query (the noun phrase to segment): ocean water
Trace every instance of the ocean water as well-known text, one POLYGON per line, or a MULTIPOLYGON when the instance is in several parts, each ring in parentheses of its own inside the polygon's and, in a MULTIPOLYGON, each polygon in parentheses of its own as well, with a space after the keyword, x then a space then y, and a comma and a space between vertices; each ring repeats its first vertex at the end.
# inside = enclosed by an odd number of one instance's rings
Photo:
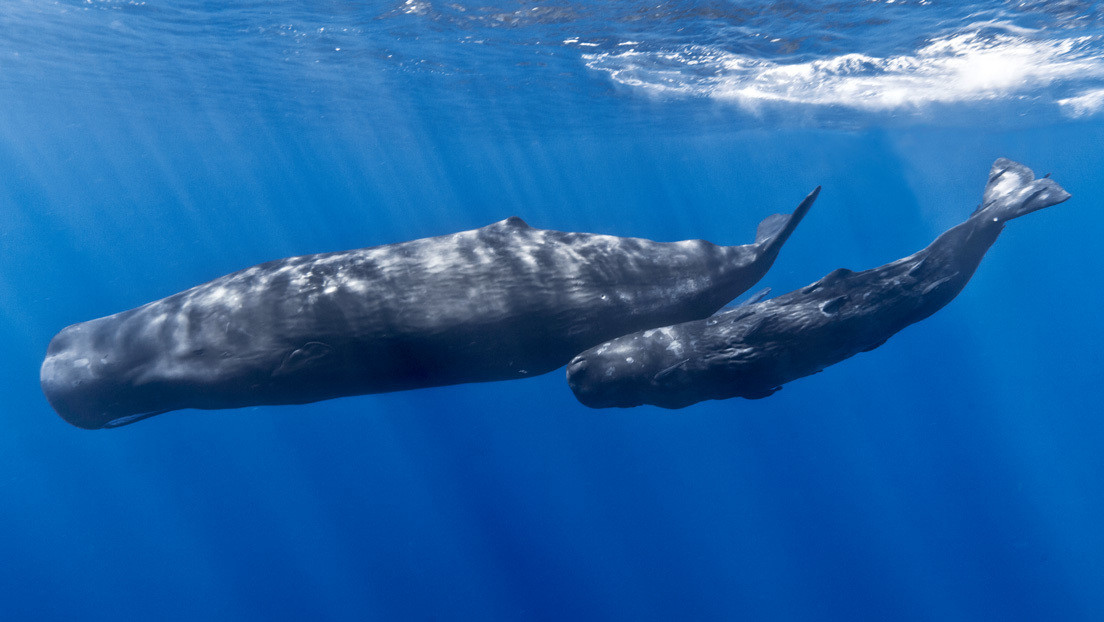
POLYGON ((1104 204, 1104 4, 1084 1, 591 2, 393 0, 380 2, 5 0, 0 15, 0 619, 32 620, 1104 620, 1104 421, 1099 407, 1104 204), (949 306, 872 351, 786 386, 770 399, 708 402, 681 410, 590 410, 576 403, 560 370, 537 378, 350 398, 308 405, 169 413, 119 429, 88 432, 55 415, 39 390, 38 371, 50 337, 69 324, 121 311, 271 258, 388 243, 468 229, 518 214, 535 227, 732 244, 750 241, 759 219, 791 209, 817 184, 823 194, 762 283, 781 294, 836 269, 873 267, 912 253, 974 210, 991 161, 1003 155, 1052 176, 1074 195, 1069 202, 1011 222, 965 291, 949 306))

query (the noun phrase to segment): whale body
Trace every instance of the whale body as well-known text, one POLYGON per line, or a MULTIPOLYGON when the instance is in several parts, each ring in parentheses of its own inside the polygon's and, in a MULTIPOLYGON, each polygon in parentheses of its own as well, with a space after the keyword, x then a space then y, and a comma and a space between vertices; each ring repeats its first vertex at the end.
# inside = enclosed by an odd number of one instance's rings
POLYGON ((576 353, 623 333, 708 316, 760 280, 815 199, 816 190, 790 215, 774 215, 761 222, 754 243, 738 246, 718 246, 702 240, 662 243, 641 239, 537 229, 514 217, 475 230, 358 250, 288 258, 254 266, 131 310, 66 327, 51 340, 40 373, 42 390, 55 410, 67 421, 82 428, 116 427, 167 411, 186 408, 215 409, 272 404, 297 404, 344 396, 536 376, 565 365, 576 353))
POLYGON ((744 305, 705 319, 628 334, 578 354, 567 366, 568 383, 580 402, 591 407, 629 407, 647 404, 678 409, 705 400, 738 397, 753 399, 768 397, 785 383, 814 373, 856 354, 876 348, 900 330, 927 317, 949 303, 964 287, 1008 220, 1067 200, 1071 196, 1051 179, 1035 179, 1031 169, 1007 159, 998 159, 992 167, 981 206, 963 223, 943 233, 928 247, 910 256, 874 269, 858 272, 841 269, 804 288, 763 302, 744 305))

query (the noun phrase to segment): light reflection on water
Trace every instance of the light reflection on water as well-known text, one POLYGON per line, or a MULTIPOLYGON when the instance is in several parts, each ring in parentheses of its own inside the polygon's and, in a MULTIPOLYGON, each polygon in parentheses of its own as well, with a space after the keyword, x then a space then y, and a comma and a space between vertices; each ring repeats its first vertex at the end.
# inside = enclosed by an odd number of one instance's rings
POLYGON ((1094 205, 1104 164, 1104 129, 1095 110, 1101 7, 1091 2, 426 2, 141 2, 9 0, 0 11, 0 380, 5 391, 0 438, 0 587, 6 619, 450 619, 1101 619, 1102 426, 1098 412, 1101 289, 1093 283, 1104 219, 1094 205), (168 414, 99 434, 71 428, 50 411, 36 376, 48 341, 65 324, 118 312, 268 259, 387 243, 470 229, 516 214, 538 227, 674 240, 745 243, 765 213, 788 211, 817 184, 825 191, 761 285, 785 293, 840 267, 867 269, 912 253, 975 208, 989 164, 1002 155, 1052 174, 1075 195, 1067 204, 1013 222, 956 302, 877 349, 786 388, 768 400, 715 402, 675 414, 646 409, 598 414, 577 405, 559 372, 532 379, 346 399, 299 407, 168 414), (928 111, 847 105, 846 86, 860 79, 928 92, 956 71, 926 74, 987 47, 1025 46, 1033 60, 1085 64, 1081 74, 1030 67, 1024 86, 930 104, 928 111), (750 110, 722 96, 735 65, 768 68, 775 75, 807 67, 823 80, 789 83, 796 100, 750 110), (928 57, 918 50, 972 36, 976 48, 928 57), (640 87, 610 77, 634 58, 640 87), (686 93, 654 93, 658 77, 686 93), (894 74, 887 59, 915 59, 894 74), (833 63, 851 53, 873 61, 833 63))

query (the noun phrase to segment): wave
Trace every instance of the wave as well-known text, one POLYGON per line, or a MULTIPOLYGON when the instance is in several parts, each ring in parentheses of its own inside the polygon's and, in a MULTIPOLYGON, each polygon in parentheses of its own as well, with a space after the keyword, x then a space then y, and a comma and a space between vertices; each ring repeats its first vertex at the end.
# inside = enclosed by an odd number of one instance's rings
POLYGON ((1104 73, 1104 57, 1096 35, 1038 40, 1029 29, 1015 28, 993 35, 991 22, 984 28, 931 39, 913 53, 879 57, 855 53, 788 62, 743 55, 708 46, 688 45, 665 50, 583 53, 587 67, 607 74, 614 82, 657 95, 710 98, 753 109, 775 102, 811 106, 830 106, 878 112, 918 109, 933 104, 952 104, 1041 97, 1044 90, 1065 91, 1049 100, 1071 116, 1084 116, 1104 111, 1104 90, 1099 89, 1104 73))
POLYGON ((1057 102, 1062 108, 1064 113, 1068 116, 1076 118, 1090 116, 1097 114, 1104 111, 1104 88, 1098 88, 1084 91, 1079 95, 1067 98, 1057 100, 1057 102))

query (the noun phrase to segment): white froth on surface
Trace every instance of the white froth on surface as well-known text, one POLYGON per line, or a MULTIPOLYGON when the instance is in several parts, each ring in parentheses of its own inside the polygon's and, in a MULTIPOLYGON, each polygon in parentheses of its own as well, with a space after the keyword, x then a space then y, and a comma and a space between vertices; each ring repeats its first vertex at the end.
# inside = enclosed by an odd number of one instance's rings
POLYGON ((1073 97, 1060 99, 1057 102, 1065 114, 1071 117, 1076 118, 1091 116, 1100 113, 1104 108, 1104 88, 1086 90, 1079 95, 1073 97))
MULTIPOLYGON (((688 45, 662 51, 624 51, 583 55, 588 68, 608 73, 612 81, 655 94, 710 98, 731 102, 752 109, 769 102, 822 106, 837 106, 870 111, 890 111, 927 105, 993 100, 1023 96, 1045 87, 1104 78, 1104 59, 1095 37, 1040 38, 1033 30, 1008 28, 1001 34, 983 35, 977 30, 931 39, 911 54, 881 57, 855 53, 788 63, 746 56, 712 47, 688 45)), ((1057 102, 1075 114, 1092 114, 1104 105, 1102 91, 1057 102)))

